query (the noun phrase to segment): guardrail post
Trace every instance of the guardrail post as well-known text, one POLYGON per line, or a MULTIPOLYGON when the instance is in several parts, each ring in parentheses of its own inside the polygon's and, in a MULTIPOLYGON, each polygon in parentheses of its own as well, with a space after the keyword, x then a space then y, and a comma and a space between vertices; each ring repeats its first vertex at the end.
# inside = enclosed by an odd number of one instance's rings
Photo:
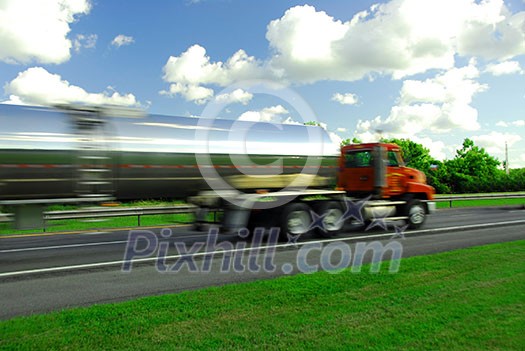
POLYGON ((137 216, 138 220, 138 225, 140 228, 141 224, 141 215, 140 212, 137 216))

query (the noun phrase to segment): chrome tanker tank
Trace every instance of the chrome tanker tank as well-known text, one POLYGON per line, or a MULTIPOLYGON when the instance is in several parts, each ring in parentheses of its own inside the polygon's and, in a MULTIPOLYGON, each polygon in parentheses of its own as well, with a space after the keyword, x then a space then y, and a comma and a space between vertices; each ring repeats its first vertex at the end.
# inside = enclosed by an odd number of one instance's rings
MULTIPOLYGON (((335 175, 337 151, 325 131, 318 127, 284 124, 257 123, 220 119, 210 119, 153 115, 143 115, 125 110, 104 108, 50 108, 8 105, 0 105, 0 200, 46 199, 109 196, 122 199, 185 198, 206 189, 220 187, 227 188, 235 183, 227 181, 213 184, 213 180, 236 179, 240 174, 252 176, 267 176, 302 173, 332 179, 335 175)), ((255 183, 240 182, 243 188, 257 188, 255 183)))

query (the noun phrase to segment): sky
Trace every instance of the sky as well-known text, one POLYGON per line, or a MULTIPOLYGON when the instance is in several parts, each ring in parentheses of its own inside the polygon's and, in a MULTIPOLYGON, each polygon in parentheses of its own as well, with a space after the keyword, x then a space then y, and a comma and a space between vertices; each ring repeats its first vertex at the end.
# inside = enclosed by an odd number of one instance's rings
POLYGON ((376 141, 382 137, 408 138, 427 147, 433 156, 440 160, 453 158, 465 138, 469 138, 502 161, 507 143, 510 168, 525 167, 525 0, 416 0, 364 1, 334 0, 327 1, 249 0, 167 0, 145 1, 113 0, 0 0, 0 104, 49 105, 68 103, 93 105, 108 104, 145 109, 148 113, 178 116, 218 116, 227 119, 296 124, 316 120, 326 128, 334 141, 355 137, 363 141, 376 141))

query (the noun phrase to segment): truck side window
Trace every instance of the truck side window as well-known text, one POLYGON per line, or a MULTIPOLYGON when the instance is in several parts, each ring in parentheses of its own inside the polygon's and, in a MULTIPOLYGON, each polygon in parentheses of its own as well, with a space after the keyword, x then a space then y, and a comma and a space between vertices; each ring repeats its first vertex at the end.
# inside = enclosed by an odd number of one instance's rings
POLYGON ((347 151, 345 155, 345 167, 347 168, 366 167, 370 167, 372 164, 372 155, 371 151, 367 150, 368 151, 347 151))
POLYGON ((388 166, 394 167, 398 167, 399 165, 399 164, 396 153, 392 151, 389 151, 388 154, 388 166))

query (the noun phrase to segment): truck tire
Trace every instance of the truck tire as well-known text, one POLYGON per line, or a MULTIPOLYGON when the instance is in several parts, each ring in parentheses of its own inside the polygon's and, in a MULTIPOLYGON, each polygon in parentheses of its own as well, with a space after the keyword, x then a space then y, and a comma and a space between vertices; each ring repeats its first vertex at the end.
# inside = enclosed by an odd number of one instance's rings
POLYGON ((312 221, 310 211, 310 207, 303 203, 289 203, 284 209, 281 215, 280 228, 280 233, 279 237, 281 241, 288 241, 288 235, 295 237, 296 236, 305 234, 309 232, 312 221))
POLYGON ((406 221, 410 229, 417 229, 422 226, 426 219, 426 209, 424 204, 420 200, 416 199, 411 199, 406 203, 404 211, 404 216, 408 217, 406 221))
POLYGON ((334 201, 325 201, 318 204, 315 208, 316 213, 321 217, 324 217, 323 222, 323 228, 316 227, 315 230, 317 235, 328 238, 333 237, 339 233, 344 226, 344 222, 342 219, 344 213, 341 206, 338 202, 334 201))

